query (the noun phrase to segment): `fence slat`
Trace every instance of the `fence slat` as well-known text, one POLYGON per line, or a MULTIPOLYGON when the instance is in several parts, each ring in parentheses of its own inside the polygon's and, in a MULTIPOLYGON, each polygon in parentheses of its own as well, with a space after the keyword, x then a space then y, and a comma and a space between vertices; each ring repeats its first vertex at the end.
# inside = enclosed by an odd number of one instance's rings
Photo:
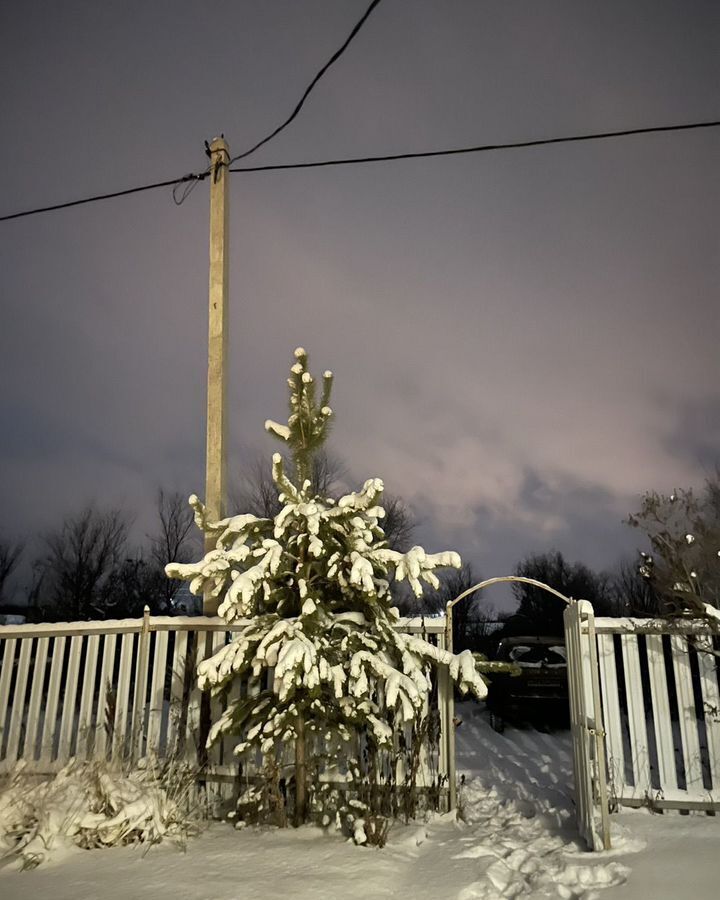
POLYGON ((2 668, 0 672, 0 750, 2 750, 5 736, 5 726, 6 714, 8 710, 8 704, 11 680, 14 666, 15 651, 17 642, 13 637, 4 641, 2 668))
POLYGON ((27 718, 27 727, 23 751, 23 758, 28 761, 32 761, 36 759, 38 729, 40 722, 41 708, 44 697, 44 690, 47 660, 50 638, 38 638, 36 647, 33 674, 27 718))
POLYGON ((113 759, 121 759, 126 751, 125 743, 128 736, 128 721, 130 701, 129 695, 133 657, 133 651, 134 635, 127 633, 122 635, 121 642, 120 665, 117 686, 113 735, 111 754, 113 759))
POLYGON ((66 639, 65 635, 54 638, 51 645, 52 651, 52 657, 49 680, 48 697, 42 725, 41 752, 40 757, 43 762, 48 763, 52 760, 54 752, 57 724, 57 713, 59 694, 61 685, 66 639))
POLYGON ((167 734, 167 755, 173 755, 179 752, 180 748, 182 710, 185 676, 187 661, 188 631, 175 633, 175 639, 172 658, 171 688, 169 716, 167 734))
POLYGON ((138 638, 137 647, 137 658, 135 672, 135 688, 133 697, 131 718, 132 738, 132 752, 135 757, 143 757, 144 736, 146 732, 145 726, 149 657, 150 653, 149 611, 146 606, 143 621, 143 628, 138 638))
POLYGON ((628 722, 630 734, 631 756, 635 793, 641 796, 647 796, 651 788, 649 747, 646 722, 637 636, 630 634, 622 634, 621 642, 625 679, 625 689, 628 711, 628 722))
POLYGON ((612 792, 618 795, 623 791, 625 784, 625 767, 617 674, 613 634, 598 634, 597 638, 599 667, 600 671, 604 729, 606 733, 607 759, 608 774, 612 792))
POLYGON ((676 687, 684 766, 687 792, 691 794, 703 794, 702 770, 697 719, 692 684, 687 638, 679 635, 671 635, 672 658, 676 687))
POLYGON ((11 716, 8 731, 7 746, 5 756, 9 764, 17 759, 23 722, 25 715, 25 700, 30 663, 32 646, 33 642, 31 638, 27 638, 21 641, 11 716))
POLYGON ((160 756, 163 750, 160 743, 162 735, 162 725, 165 703, 165 683, 168 643, 168 632, 164 631, 155 633, 155 641, 148 718, 146 752, 153 755, 160 756))
POLYGON ((91 757, 93 746, 93 731, 92 724, 93 702, 97 685, 97 665, 100 636, 92 633, 87 639, 86 656, 83 678, 83 683, 78 723, 78 729, 76 745, 76 756, 87 759, 91 757))
MULTIPOLYGON (((226 762, 223 750, 224 750, 223 741, 219 739, 208 752, 208 764, 217 768, 223 766, 226 762)), ((210 719, 212 723, 216 721, 220 718, 225 707, 224 699, 220 697, 210 699, 210 719)), ((216 632, 210 636, 209 641, 210 646, 208 656, 213 655, 226 643, 226 633, 222 632, 216 632)))
POLYGON ((112 711, 108 706, 113 686, 117 635, 113 633, 104 636, 103 645, 102 660, 96 717, 95 738, 95 755, 102 760, 107 757, 108 738, 112 720, 112 711))
POLYGON ((661 792, 669 790, 676 790, 678 786, 669 698, 664 658, 664 649, 661 635, 647 635, 646 642, 653 713, 653 722, 658 759, 660 788, 661 792))
POLYGON ((197 664, 209 656, 213 634, 197 632, 195 637, 194 670, 186 672, 186 679, 189 679, 190 687, 187 705, 187 714, 184 739, 185 753, 187 761, 195 764, 198 760, 198 739, 200 728, 200 714, 202 693, 198 685, 196 673, 197 664))
POLYGON ((71 758, 72 739, 76 730, 75 716, 79 669, 82 650, 83 636, 77 635, 71 638, 70 642, 68 668, 63 695, 62 714, 57 758, 64 763, 71 758))
POLYGON ((720 694, 718 682, 718 660, 713 654, 712 640, 708 635, 696 639, 697 654, 700 676, 700 681, 708 746, 712 787, 714 792, 720 791, 720 694))
MULTIPOLYGON (((234 749, 239 742, 239 737, 235 734, 226 734, 222 739, 222 754, 223 766, 228 770, 237 774, 239 771, 239 760, 234 754, 234 749)), ((242 693, 242 683, 239 679, 235 679, 231 685, 228 697, 228 702, 232 703, 241 699, 242 693)))

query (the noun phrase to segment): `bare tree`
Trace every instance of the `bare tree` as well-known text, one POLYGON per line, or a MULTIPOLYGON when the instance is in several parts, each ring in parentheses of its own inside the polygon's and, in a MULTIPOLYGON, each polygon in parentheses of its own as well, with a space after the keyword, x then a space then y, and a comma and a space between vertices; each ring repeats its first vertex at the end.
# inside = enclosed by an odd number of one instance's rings
POLYGON ((610 585, 614 601, 614 613, 618 615, 641 617, 655 617, 663 614, 663 601, 650 581, 639 573, 638 566, 626 560, 620 564, 619 571, 612 577, 610 585))
POLYGON ((157 531, 147 538, 149 546, 125 557, 112 571, 105 591, 107 612, 116 617, 137 617, 142 615, 145 606, 149 607, 151 614, 157 615, 167 614, 172 611, 172 602, 182 582, 166 577, 165 568, 169 562, 188 562, 193 554, 193 512, 186 500, 179 492, 168 492, 160 487, 157 494, 157 531))
POLYGON ((34 563, 35 579, 32 595, 46 620, 50 616, 66 620, 79 620, 106 617, 111 603, 110 591, 114 575, 125 556, 129 525, 123 513, 115 509, 105 512, 89 507, 76 516, 67 518, 59 529, 46 535, 44 539, 44 553, 34 563))
POLYGON ((405 552, 410 548, 412 537, 415 527, 410 510, 402 499, 394 495, 385 494, 383 498, 383 506, 386 514, 384 519, 380 523, 385 535, 386 542, 390 548, 398 551, 405 552))
POLYGON ((653 587, 663 601, 666 612, 675 615, 691 612, 696 615, 706 615, 705 603, 720 607, 720 468, 707 480, 704 491, 699 495, 691 490, 679 490, 667 495, 651 492, 644 495, 640 510, 628 518, 628 524, 644 532, 650 544, 649 553, 642 551, 638 571, 653 587))
MULTIPOLYGON (((256 456, 247 466, 239 482, 231 491, 231 502, 234 509, 264 518, 272 518, 280 512, 282 505, 279 501, 277 488, 273 481, 271 463, 266 457, 256 456)), ((386 514, 381 523, 389 547, 402 551, 409 549, 415 526, 410 511, 402 499, 385 493, 382 504, 386 514)), ((335 455, 321 449, 313 458, 311 478, 315 494, 336 499, 344 492, 347 472, 344 463, 335 455)))
MULTIPOLYGON (((477 649, 483 638, 487 637, 488 629, 487 623, 495 621, 496 615, 494 607, 484 601, 481 595, 471 594, 453 608, 453 646, 455 653, 467 649, 477 649)), ((424 596, 415 609, 427 614, 444 615, 447 604, 482 580, 474 571, 471 564, 466 563, 459 569, 449 569, 438 573, 441 584, 439 589, 424 596)))
POLYGON ((157 495, 158 532, 150 538, 150 564, 156 574, 156 583, 152 592, 150 607, 160 612, 167 612, 171 607, 173 598, 183 582, 165 576, 165 566, 171 562, 188 562, 191 558, 193 547, 192 533, 193 513, 185 497, 178 492, 167 492, 161 487, 157 495))
POLYGON ((258 455, 247 464, 238 480, 230 489, 230 503, 233 510, 254 515, 260 518, 272 518, 280 511, 281 507, 277 489, 272 479, 271 462, 264 457, 258 455))
POLYGON ((97 615, 106 618, 138 618, 143 615, 144 607, 148 606, 152 615, 162 614, 167 611, 163 601, 161 592, 167 579, 158 570, 152 562, 143 557, 140 551, 133 555, 124 557, 109 573, 103 587, 102 594, 103 603, 97 615))
POLYGON ((14 544, 4 539, 0 539, 0 601, 5 600, 5 593, 9 580, 16 569, 23 552, 23 546, 20 544, 14 544))
MULTIPOLYGON (((257 455, 247 465, 239 481, 230 491, 230 499, 234 508, 263 518, 272 518, 280 512, 282 505, 278 498, 278 490, 272 478, 272 464, 269 458, 257 455)), ((343 463, 334 455, 324 450, 318 452, 312 460, 311 477, 314 493, 323 496, 333 497, 341 492, 346 471, 343 463)), ((293 478, 292 463, 286 463, 286 469, 293 478)))
POLYGON ((346 466, 338 456, 325 449, 321 449, 313 456, 311 470, 311 478, 314 492, 319 496, 335 497, 342 491, 347 475, 346 466))
MULTIPOLYGON (((568 563, 560 552, 554 551, 549 553, 532 555, 521 561, 514 570, 516 575, 532 578, 554 588, 569 598, 589 600, 592 604, 599 615, 610 614, 613 605, 608 576, 594 572, 582 563, 568 563)), ((517 611, 508 621, 507 627, 517 631, 518 626, 526 632, 542 635, 562 635, 564 631, 563 618, 565 603, 542 589, 522 583, 514 583, 511 588, 518 603, 517 611)))

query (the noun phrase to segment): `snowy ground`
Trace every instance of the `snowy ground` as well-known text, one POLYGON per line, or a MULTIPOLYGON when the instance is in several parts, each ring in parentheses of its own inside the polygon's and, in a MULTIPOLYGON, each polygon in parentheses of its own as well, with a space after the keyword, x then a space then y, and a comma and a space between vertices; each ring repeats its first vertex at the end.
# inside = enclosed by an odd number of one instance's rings
POLYGON ((459 769, 467 775, 462 797, 466 821, 459 823, 442 816, 425 825, 395 826, 385 850, 360 848, 312 828, 282 831, 238 831, 219 823, 191 842, 184 854, 169 846, 155 848, 145 855, 133 848, 76 852, 29 872, 0 871, 0 896, 5 900, 24 900, 28 896, 58 900, 130 900, 147 897, 156 900, 288 900, 323 900, 400 897, 416 900, 471 900, 475 898, 626 898, 676 898, 682 895, 699 900, 716 897, 720 863, 720 816, 658 816, 645 812, 628 812, 612 818, 615 849, 606 854, 588 854, 576 840, 572 795, 572 769, 568 732, 544 734, 528 729, 508 729, 503 736, 492 732, 480 705, 467 704, 459 711, 464 720, 458 731, 459 769))

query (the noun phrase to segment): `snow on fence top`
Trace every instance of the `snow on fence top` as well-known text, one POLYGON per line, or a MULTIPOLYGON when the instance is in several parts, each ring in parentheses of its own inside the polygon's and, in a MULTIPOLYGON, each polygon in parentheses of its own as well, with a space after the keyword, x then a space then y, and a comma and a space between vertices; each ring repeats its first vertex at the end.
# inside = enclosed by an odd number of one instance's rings
MULTIPOLYGON (((114 634, 137 634, 143 631, 156 632, 164 631, 169 632, 189 631, 204 632, 234 632, 241 631, 249 624, 250 620, 242 619, 230 624, 220 617, 188 616, 149 616, 145 619, 129 619, 43 623, 31 623, 0 625, 0 642, 11 638, 16 639, 67 636, 79 634, 95 635, 114 634)), ((436 635, 445 633, 446 621, 444 617, 403 617, 398 619, 395 625, 396 629, 404 633, 436 635)))
MULTIPOLYGON (((0 626, 0 774, 9 771, 22 759, 28 771, 55 772, 72 759, 120 759, 179 754, 191 762, 197 763, 201 693, 197 685, 196 663, 217 651, 233 632, 243 630, 244 620, 229 624, 219 617, 176 617, 147 615, 142 619, 47 623, 0 626)), ((395 627, 444 647, 445 618, 409 618, 396 620, 395 627)), ((237 741, 230 736, 209 752, 209 775, 228 780, 237 776, 237 762, 231 753, 237 741)), ((439 765, 446 771, 449 681, 441 676, 438 697, 441 733, 439 765)), ((219 714, 220 699, 212 699, 214 717, 219 714)))

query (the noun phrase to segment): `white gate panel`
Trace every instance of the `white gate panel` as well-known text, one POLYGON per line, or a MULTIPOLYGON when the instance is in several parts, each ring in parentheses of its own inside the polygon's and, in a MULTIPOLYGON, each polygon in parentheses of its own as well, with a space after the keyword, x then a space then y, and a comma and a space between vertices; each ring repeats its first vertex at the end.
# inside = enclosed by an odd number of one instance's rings
POLYGON ((658 634, 647 634, 646 642, 653 714, 653 722, 658 760, 659 778, 660 784, 671 790, 676 790, 678 786, 673 735, 662 636, 658 634))
POLYGON ((702 636, 696 641, 704 719, 707 738, 712 788, 714 792, 720 792, 720 692, 718 682, 718 660, 713 653, 712 640, 710 636, 702 636))
POLYGON ((631 749, 630 760, 632 768, 634 792, 639 796, 647 796, 651 786, 650 769, 650 760, 645 708, 643 695, 637 634, 622 634, 621 642, 625 680, 625 691, 628 714, 628 723, 631 749))
POLYGON ((604 736, 602 729, 597 653, 595 639, 593 610, 589 602, 580 600, 572 602, 565 610, 564 617, 570 701, 573 754, 579 831, 592 850, 609 849, 610 843, 606 782, 604 736))
POLYGON ((604 728, 606 735, 606 743, 607 765, 610 784, 616 786, 625 784, 625 757, 622 736, 622 719, 620 709, 614 638, 612 634, 597 635, 599 668, 601 679, 601 690, 604 728))
POLYGON ((675 678, 684 767, 687 791, 692 794, 702 794, 703 786, 697 715, 692 685, 687 638, 682 635, 671 635, 671 643, 673 667, 675 678))
MULTIPOLYGON (((622 636, 630 741, 636 785, 627 785, 612 764, 613 747, 622 741, 623 721, 619 723, 610 705, 604 704, 604 723, 611 760, 608 767, 609 789, 620 805, 680 810, 702 809, 720 811, 720 716, 711 713, 718 708, 717 656, 702 652, 703 644, 712 649, 712 636, 718 628, 706 620, 599 618, 594 621, 599 643, 612 640, 613 634, 622 636), (646 708, 639 668, 634 658, 633 645, 637 646, 638 635, 645 635, 652 713, 646 708), (694 674, 691 659, 697 650, 698 671, 694 674), (647 757, 650 776, 646 777, 641 764, 647 757), (648 725, 651 721, 655 741, 650 745, 648 725), (696 708, 696 696, 702 695, 702 709, 696 708), (669 655, 663 638, 664 634, 669 636, 669 655), (707 737, 707 747, 702 742, 703 734, 707 737)), ((601 657, 600 673, 603 684, 603 699, 615 689, 610 668, 603 666, 601 657)))

